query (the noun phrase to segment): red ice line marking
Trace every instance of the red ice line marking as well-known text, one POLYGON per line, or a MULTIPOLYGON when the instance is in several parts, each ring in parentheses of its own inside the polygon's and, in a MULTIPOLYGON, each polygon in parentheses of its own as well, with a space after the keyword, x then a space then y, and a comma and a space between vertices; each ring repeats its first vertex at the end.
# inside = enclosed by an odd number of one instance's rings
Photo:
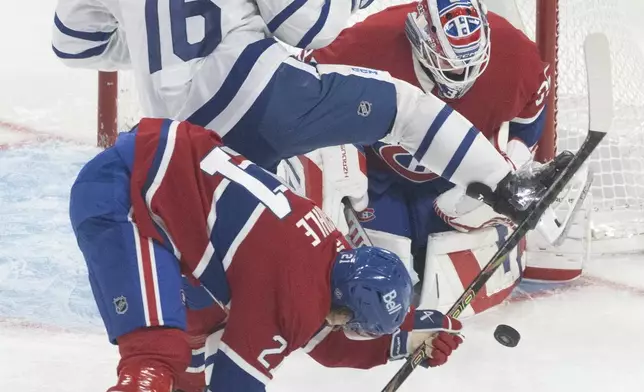
POLYGON ((12 132, 24 135, 30 136, 29 140, 23 140, 12 143, 0 143, 0 151, 14 148, 18 148, 29 144, 47 141, 61 141, 73 143, 78 143, 78 141, 58 136, 42 131, 37 130, 31 127, 11 122, 0 120, 0 127, 12 132))
POLYGON ((628 292, 635 295, 640 296, 644 296, 644 288, 633 286, 626 284, 608 280, 600 277, 594 276, 587 276, 583 278, 588 284, 586 285, 594 285, 611 288, 616 290, 628 292))
POLYGON ((507 302, 521 302, 534 299, 550 297, 575 288, 590 287, 594 286, 610 288, 616 290, 630 293, 637 296, 644 296, 644 288, 637 287, 621 283, 608 280, 603 278, 592 276, 583 276, 578 279, 563 286, 533 293, 525 293, 523 292, 517 293, 507 302))
POLYGON ((100 334, 104 332, 99 328, 89 326, 87 327, 82 326, 76 327, 63 327, 50 324, 29 321, 17 318, 4 318, 0 317, 0 328, 4 327, 29 330, 37 330, 45 332, 67 333, 76 334, 80 333, 89 334, 100 334))

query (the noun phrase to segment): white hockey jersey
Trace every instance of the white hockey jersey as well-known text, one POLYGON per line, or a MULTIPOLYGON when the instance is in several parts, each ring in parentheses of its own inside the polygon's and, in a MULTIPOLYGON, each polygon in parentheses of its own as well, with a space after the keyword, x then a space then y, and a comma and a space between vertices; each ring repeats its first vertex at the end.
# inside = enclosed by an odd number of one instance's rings
MULTIPOLYGON (((288 52, 273 40, 262 45, 254 51, 244 51, 249 45, 269 37, 266 24, 259 13, 260 8, 278 37, 291 45, 306 48, 322 47, 332 41, 344 26, 352 10, 352 0, 331 2, 317 1, 305 1, 295 5, 289 0, 201 0, 197 1, 173 0, 60 0, 57 7, 53 37, 53 51, 67 64, 71 66, 104 70, 133 69, 144 113, 149 116, 158 117, 186 118, 217 93, 235 68, 249 70, 242 96, 248 99, 258 95, 281 62, 289 56, 288 52)), ((240 113, 245 108, 237 106, 235 112, 240 113)), ((232 113, 228 118, 237 118, 232 113)), ((218 130, 223 124, 216 124, 218 130)))
POLYGON ((475 180, 493 186, 510 171, 504 159, 470 122, 436 98, 409 84, 393 78, 385 72, 355 67, 305 64, 291 57, 287 49, 270 36, 269 28, 290 44, 309 49, 322 45, 339 33, 343 22, 334 22, 349 15, 353 10, 369 5, 370 0, 152 0, 59 0, 54 27, 53 50, 63 61, 72 66, 109 70, 124 68, 133 68, 144 115, 188 121, 220 133, 226 144, 263 167, 271 169, 282 159, 301 154, 323 147, 342 144, 372 144, 379 140, 402 146, 426 167, 456 184, 465 186, 475 180))

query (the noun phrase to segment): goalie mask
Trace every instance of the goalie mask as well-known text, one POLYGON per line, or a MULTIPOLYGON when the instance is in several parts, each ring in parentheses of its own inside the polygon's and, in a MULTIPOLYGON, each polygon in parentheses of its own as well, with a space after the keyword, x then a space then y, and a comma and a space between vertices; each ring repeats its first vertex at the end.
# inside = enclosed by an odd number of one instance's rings
POLYGON ((476 80, 484 71, 489 61, 490 53, 490 31, 484 7, 478 0, 421 0, 417 6, 417 11, 408 14, 405 26, 405 32, 411 44, 415 57, 430 75, 438 87, 438 95, 443 98, 457 99, 463 96, 472 86, 476 80))
POLYGON ((395 332, 402 323, 411 306, 412 290, 412 284, 410 276, 405 266, 398 256, 391 252, 377 247, 364 246, 353 250, 343 251, 339 253, 331 272, 332 304, 334 308, 348 309, 351 313, 351 317, 343 327, 346 337, 355 340, 369 339, 395 332))

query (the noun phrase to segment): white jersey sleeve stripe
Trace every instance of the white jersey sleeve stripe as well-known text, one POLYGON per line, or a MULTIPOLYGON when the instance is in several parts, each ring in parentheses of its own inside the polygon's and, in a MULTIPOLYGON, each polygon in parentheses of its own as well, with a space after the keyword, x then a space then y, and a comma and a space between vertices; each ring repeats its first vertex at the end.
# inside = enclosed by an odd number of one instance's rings
MULTIPOLYGON (((451 115, 447 116, 436 131, 426 153, 419 157, 420 162, 432 160, 434 165, 431 170, 443 177, 447 175, 451 178, 458 168, 465 157, 457 155, 459 148, 472 130, 472 124, 461 120, 452 110, 451 115), (453 167, 456 163, 457 167, 453 167), (451 167, 450 162, 453 162, 451 167)), ((474 129, 475 135, 479 134, 478 130, 474 129)), ((437 121, 441 114, 437 115, 437 121)))
POLYGON ((465 136, 443 172, 441 176, 449 181, 456 170, 460 165, 472 144, 479 133, 476 128, 471 127, 465 136))
POLYGON ((296 46, 299 48, 307 48, 327 23, 328 18, 331 4, 330 0, 325 0, 322 8, 320 11, 320 15, 318 19, 314 25, 309 29, 296 46))
POLYGON ((447 119, 453 111, 453 109, 447 105, 444 105, 431 124, 429 128, 418 147, 418 149, 414 155, 414 158, 419 161, 420 161, 427 152, 433 140, 447 119))
POLYGON ((111 31, 107 32, 102 32, 98 31, 94 32, 87 32, 75 30, 65 26, 63 22, 59 18, 58 14, 55 14, 54 23, 56 27, 61 33, 71 37, 87 41, 98 42, 105 42, 109 40, 116 30, 115 29, 111 31))
POLYGON ((268 29, 272 32, 274 32, 288 19, 298 10, 306 4, 306 0, 294 0, 286 7, 268 22, 267 25, 268 29))
POLYGON ((64 52, 58 49, 52 44, 52 49, 58 58, 63 59, 85 59, 93 57, 99 56, 104 53, 108 45, 107 43, 101 45, 84 50, 77 53, 70 53, 64 52))
POLYGON ((215 119, 209 124, 208 128, 216 130, 222 137, 237 124, 255 102, 257 98, 264 90, 281 64, 279 60, 284 57, 284 48, 279 44, 275 44, 271 46, 261 55, 252 68, 234 96, 229 99, 227 105, 215 119), (266 64, 273 64, 272 68, 266 64))
POLYGON ((209 83, 208 90, 215 93, 204 101, 196 102, 196 98, 200 100, 204 97, 202 93, 186 104, 186 108, 199 107, 186 117, 189 122, 214 130, 223 137, 249 109, 267 85, 276 70, 281 64, 281 60, 288 58, 289 54, 282 46, 272 39, 263 39, 247 46, 231 66, 226 77, 219 81, 206 80, 208 67, 221 68, 221 65, 216 58, 206 58, 199 75, 205 79, 193 78, 193 85, 197 86, 201 83, 209 83), (218 87, 212 87, 213 83, 219 83, 218 87))

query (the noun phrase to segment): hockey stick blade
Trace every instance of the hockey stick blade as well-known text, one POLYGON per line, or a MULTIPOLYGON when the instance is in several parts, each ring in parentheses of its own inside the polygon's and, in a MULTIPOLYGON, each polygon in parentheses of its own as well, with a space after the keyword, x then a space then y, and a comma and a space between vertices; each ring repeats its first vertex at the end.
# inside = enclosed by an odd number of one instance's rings
POLYGON ((584 49, 588 83, 589 107, 589 129, 598 132, 607 133, 611 125, 613 117, 613 103, 610 52, 609 43, 607 37, 602 33, 594 33, 588 35, 584 43, 584 49))
MULTIPOLYGON (((545 226, 538 229, 540 233, 552 246, 557 247, 561 245, 565 240, 573 224, 572 223, 574 217, 581 208, 593 183, 593 178, 594 174, 592 170, 588 170, 585 184, 580 191, 575 201, 574 207, 569 212, 563 222, 561 222, 559 227, 553 229, 545 226)), ((544 224, 544 218, 543 215, 538 224, 538 226, 544 224)), ((550 213, 556 218, 555 212, 550 209, 550 213)))
MULTIPOLYGON (((612 87, 610 53, 608 38, 603 33, 594 33, 587 36, 584 43, 584 50, 587 74, 588 95, 593 98, 589 100, 589 129, 595 130, 606 133, 610 127, 613 115, 612 87)), ((566 238, 571 226, 571 218, 580 208, 591 186, 593 173, 589 170, 586 184, 582 190, 573 210, 559 229, 549 233, 547 240, 555 247, 560 246, 566 238)))
MULTIPOLYGON (((478 292, 486 283, 499 266, 503 264, 505 257, 520 241, 539 218, 546 208, 551 205, 573 176, 590 156, 605 136, 609 129, 612 121, 612 99, 610 53, 607 38, 602 34, 593 34, 588 36, 584 44, 586 65, 588 77, 589 110, 592 114, 589 118, 589 130, 583 143, 566 168, 562 170, 542 198, 535 205, 533 209, 501 246, 488 263, 474 279, 446 314, 457 318, 475 297, 478 292)), ((409 376, 417 366, 427 359, 425 342, 412 353, 381 392, 395 392, 409 376)))

